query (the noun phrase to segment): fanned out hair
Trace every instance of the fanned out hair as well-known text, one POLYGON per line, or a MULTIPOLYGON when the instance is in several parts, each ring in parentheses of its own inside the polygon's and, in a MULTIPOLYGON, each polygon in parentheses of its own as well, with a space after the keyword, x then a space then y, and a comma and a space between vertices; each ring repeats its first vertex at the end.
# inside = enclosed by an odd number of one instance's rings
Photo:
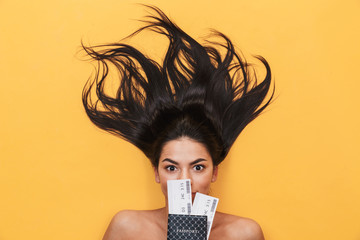
POLYGON ((271 83, 271 73, 269 65, 264 58, 256 56, 266 67, 266 75, 263 81, 258 83, 255 72, 251 66, 237 53, 231 41, 221 33, 214 31, 213 35, 223 40, 217 43, 206 41, 206 45, 201 45, 182 30, 175 24, 158 8, 148 6, 156 13, 147 17, 146 25, 135 32, 131 36, 147 29, 167 37, 169 44, 163 62, 159 64, 128 44, 116 43, 92 47, 82 46, 88 55, 98 63, 96 73, 93 78, 89 79, 83 90, 82 99, 87 114, 93 123, 99 127, 128 141, 143 151, 155 167, 158 166, 161 150, 166 142, 183 137, 187 137, 204 144, 212 157, 215 167, 223 161, 240 132, 267 107, 273 96, 274 90, 270 91, 271 83), (109 77, 110 66, 115 67, 119 71, 118 88, 115 96, 111 96, 105 89, 105 84, 109 77), (225 53, 221 54, 222 49, 225 53))

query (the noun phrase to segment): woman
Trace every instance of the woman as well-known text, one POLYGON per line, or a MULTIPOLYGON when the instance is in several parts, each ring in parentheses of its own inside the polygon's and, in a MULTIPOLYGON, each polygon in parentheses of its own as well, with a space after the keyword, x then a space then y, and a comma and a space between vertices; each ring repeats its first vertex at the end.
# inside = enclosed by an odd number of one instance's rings
MULTIPOLYGON (((166 36, 170 42, 162 65, 150 59, 130 45, 118 43, 93 47, 84 47, 85 51, 99 63, 96 75, 85 87, 83 93, 83 103, 86 111, 92 122, 102 129, 119 136, 137 146, 150 160, 153 166, 156 182, 160 184, 166 200, 164 208, 146 211, 121 211, 115 215, 104 236, 103 240, 148 239, 166 239, 168 210, 167 205, 167 191, 166 184, 168 179, 191 179, 193 195, 197 192, 208 194, 212 182, 216 181, 218 165, 223 161, 237 137, 247 124, 257 117, 271 101, 274 92, 269 92, 271 77, 269 65, 262 57, 258 57, 266 67, 267 73, 262 83, 256 83, 256 76, 252 76, 250 66, 236 53, 230 40, 225 35, 214 31, 215 36, 222 39, 223 43, 208 42, 208 46, 202 46, 178 27, 158 8, 150 7, 156 14, 148 17, 147 25, 131 35, 147 29, 166 36), (116 96, 109 95, 106 90, 110 65, 115 66, 120 74, 116 96), (217 48, 222 48, 227 51, 223 56, 217 48), (94 91, 97 98, 94 103, 93 99, 94 91)), ((211 229, 210 240, 218 239, 256 240, 264 239, 261 229, 254 220, 217 212, 211 229)))

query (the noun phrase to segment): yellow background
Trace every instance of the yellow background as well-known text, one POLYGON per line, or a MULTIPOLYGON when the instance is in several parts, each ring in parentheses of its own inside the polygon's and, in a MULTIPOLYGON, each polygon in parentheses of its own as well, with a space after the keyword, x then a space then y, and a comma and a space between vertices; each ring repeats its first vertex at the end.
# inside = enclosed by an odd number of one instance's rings
MULTIPOLYGON (((220 198, 219 210, 256 219, 262 227, 267 240, 340 240, 360 240, 360 196, 359 151, 360 127, 359 101, 360 77, 360 0, 250 1, 218 1, 192 0, 172 1, 145 1, 160 7, 187 32, 197 39, 206 36, 210 27, 226 33, 252 62, 251 54, 262 54, 271 64, 276 82, 276 100, 262 115, 246 128, 234 145, 227 159, 220 167, 219 178, 212 188, 212 194, 220 198)), ((89 45, 118 41, 142 25, 137 20, 146 14, 144 8, 128 0, 46 0, 23 1, 1 0, 0 5, 0 135, 0 240, 20 239, 88 240, 101 238, 112 216, 121 209, 149 209, 164 206, 164 200, 158 185, 154 182, 151 166, 141 152, 129 144, 94 127, 85 115, 81 103, 82 88, 93 69, 91 63, 82 61, 82 53, 78 53, 81 39, 89 45)), ((160 49, 150 48, 153 35, 144 33, 140 38, 149 54, 162 55, 160 49)))

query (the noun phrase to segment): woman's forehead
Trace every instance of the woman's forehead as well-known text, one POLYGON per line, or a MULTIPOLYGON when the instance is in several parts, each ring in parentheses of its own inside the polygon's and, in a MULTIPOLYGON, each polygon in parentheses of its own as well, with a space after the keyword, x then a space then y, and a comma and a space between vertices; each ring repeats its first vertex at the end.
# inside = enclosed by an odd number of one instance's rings
POLYGON ((178 162, 185 162, 185 163, 194 161, 198 159, 203 159, 207 161, 211 161, 211 157, 206 147, 201 143, 191 139, 185 137, 178 139, 169 141, 164 145, 160 155, 160 162, 165 159, 169 159, 178 162))

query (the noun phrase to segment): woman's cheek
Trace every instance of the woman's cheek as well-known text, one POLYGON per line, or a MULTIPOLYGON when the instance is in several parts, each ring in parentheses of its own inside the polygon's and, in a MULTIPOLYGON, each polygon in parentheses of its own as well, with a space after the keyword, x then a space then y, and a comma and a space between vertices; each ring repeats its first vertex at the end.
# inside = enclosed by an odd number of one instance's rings
POLYGON ((210 189, 211 180, 211 176, 200 176, 196 178, 194 178, 193 188, 194 188, 193 190, 197 191, 204 194, 208 194, 210 189))

